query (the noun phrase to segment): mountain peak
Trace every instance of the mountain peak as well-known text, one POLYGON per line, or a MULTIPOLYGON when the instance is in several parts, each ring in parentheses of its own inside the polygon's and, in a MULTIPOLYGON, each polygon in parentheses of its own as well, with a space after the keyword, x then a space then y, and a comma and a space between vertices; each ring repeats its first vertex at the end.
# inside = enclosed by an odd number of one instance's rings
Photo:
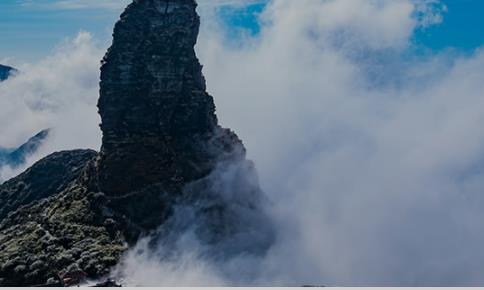
MULTIPOLYGON (((55 182, 32 182, 32 177, 45 170, 33 170, 21 178, 0 185, 0 192, 8 193, 8 213, 0 223, 0 286, 72 285, 72 277, 95 279, 106 275, 120 260, 127 247, 136 244, 140 236, 149 236, 161 240, 174 249, 187 231, 195 233, 197 239, 203 244, 207 255, 214 259, 223 259, 229 256, 265 253, 274 240, 273 226, 264 209, 264 195, 259 186, 254 164, 246 158, 245 148, 236 134, 218 125, 213 98, 206 91, 202 69, 194 50, 200 23, 194 0, 135 0, 122 15, 114 30, 113 43, 103 60, 101 71, 99 110, 101 116, 103 137, 101 152, 92 158, 91 152, 62 153, 62 168, 52 171, 55 182), (65 181, 64 171, 69 172, 73 180, 65 181), (43 187, 60 184, 57 191, 43 187), (32 184, 33 188, 24 191, 25 184, 32 184), (21 197, 13 194, 18 190, 23 190, 21 197), (79 162, 67 162, 77 157, 79 162)), ((39 163, 58 166, 56 161, 39 163)))
POLYGON ((10 77, 12 73, 16 72, 17 70, 9 66, 1 65, 0 63, 0 82, 5 80, 9 78, 10 77))
POLYGON ((187 181, 194 180, 206 174, 212 166, 206 163, 214 158, 207 150, 200 150, 219 130, 213 98, 207 93, 201 66, 194 51, 199 29, 200 21, 196 11, 196 3, 192 0, 139 0, 132 3, 122 15, 114 30, 113 44, 104 58, 101 73, 99 111, 102 119, 103 145, 101 153, 99 182, 101 189, 107 193, 120 194, 154 183, 175 177, 187 181))

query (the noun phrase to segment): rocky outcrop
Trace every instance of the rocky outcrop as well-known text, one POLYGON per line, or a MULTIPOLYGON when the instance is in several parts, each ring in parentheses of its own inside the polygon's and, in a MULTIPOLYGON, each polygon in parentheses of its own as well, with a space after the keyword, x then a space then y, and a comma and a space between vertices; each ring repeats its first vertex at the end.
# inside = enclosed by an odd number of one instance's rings
POLYGON ((146 0, 134 2, 128 7, 115 27, 113 44, 104 59, 101 71, 101 96, 99 102, 99 111, 102 119, 103 145, 99 162, 99 184, 101 190, 111 195, 119 195, 161 182, 168 188, 177 187, 207 175, 214 166, 213 162, 225 148, 215 148, 220 144, 209 144, 226 139, 229 147, 224 151, 230 151, 233 143, 240 143, 236 136, 218 127, 213 98, 207 94, 201 66, 195 55, 194 48, 197 38, 199 26, 199 18, 195 11, 196 3, 192 0, 146 0))
POLYGON ((115 206, 143 230, 149 230, 159 226, 169 213, 170 204, 175 197, 179 197, 186 185, 209 175, 218 163, 227 158, 245 159, 245 149, 236 135, 229 130, 223 129, 218 125, 213 98, 207 92, 201 66, 194 51, 200 23, 194 0, 136 0, 128 7, 115 27, 113 44, 105 56, 101 70, 99 109, 102 120, 103 144, 98 163, 98 173, 99 189, 117 201, 115 206), (150 218, 138 217, 140 208, 152 211, 150 218), (127 203, 132 210, 124 208, 127 203))
POLYGON ((10 75, 17 71, 13 68, 8 66, 2 65, 0 63, 0 82, 5 80, 10 77, 10 75))
POLYGON ((90 278, 97 278, 108 273, 110 268, 116 264, 126 247, 123 237, 114 220, 108 218, 108 210, 105 206, 106 200, 101 193, 89 192, 82 182, 75 182, 59 194, 37 201, 10 214, 0 225, 0 286, 64 285, 62 279, 73 271, 82 271, 90 278))
POLYGON ((11 212, 17 210, 19 207, 28 205, 36 201, 55 195, 64 190, 74 181, 78 178, 88 162, 96 157, 97 153, 91 150, 76 150, 74 151, 67 151, 54 153, 39 161, 26 171, 18 176, 0 185, 0 222, 11 212))
MULTIPOLYGON (((37 184, 27 196, 46 196, 11 212, 0 224, 0 286, 25 286, 41 284, 53 284, 63 277, 79 276, 65 274, 72 269, 77 273, 86 273, 87 278, 99 278, 118 262, 124 250, 135 243, 140 236, 150 235, 167 244, 176 244, 177 236, 189 229, 207 247, 209 256, 223 259, 232 254, 261 254, 270 246, 273 236, 271 225, 263 210, 264 198, 259 186, 253 163, 246 159, 246 150, 236 134, 219 126, 212 97, 207 93, 201 67, 194 50, 200 22, 194 0, 135 0, 128 7, 115 27, 113 43, 102 62, 99 107, 102 123, 103 141, 101 151, 95 160, 88 161, 77 178, 66 187, 58 187, 59 193, 51 194, 54 190, 39 194, 47 184, 37 184)), ((78 167, 67 163, 66 172, 78 167)), ((13 203, 10 193, 8 202, 13 203)))

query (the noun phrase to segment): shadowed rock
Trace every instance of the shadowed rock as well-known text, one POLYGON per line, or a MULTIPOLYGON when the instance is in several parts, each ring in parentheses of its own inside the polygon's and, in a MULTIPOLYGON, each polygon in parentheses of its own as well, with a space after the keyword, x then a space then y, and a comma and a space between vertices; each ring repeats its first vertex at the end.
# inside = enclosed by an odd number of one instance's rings
MULTIPOLYGON (((121 20, 115 26, 113 43, 103 60, 101 71, 100 96, 98 107, 102 119, 103 143, 98 162, 98 187, 110 198, 113 209, 124 214, 139 231, 155 229, 171 215, 172 204, 186 198, 183 194, 187 185, 209 176, 218 165, 225 160, 232 160, 241 164, 250 162, 245 160, 245 148, 235 133, 218 125, 213 98, 207 92, 201 66, 194 51, 199 30, 200 20, 196 12, 196 3, 192 0, 137 0, 132 3, 121 16, 121 20), (143 215, 149 211, 149 216, 143 215)), ((252 184, 245 189, 251 193, 260 192, 258 184, 252 184)), ((251 203, 258 203, 257 193, 250 197, 251 203)), ((208 188, 198 190, 200 199, 208 188)), ((254 168, 250 165, 244 168, 254 168)))
POLYGON ((194 47, 196 43, 199 27, 199 18, 195 10, 197 4, 192 0, 146 0, 136 1, 128 7, 115 27, 113 44, 104 58, 101 73, 99 111, 102 119, 103 145, 99 162, 99 188, 110 195, 119 195, 139 189, 151 184, 162 183, 168 188, 177 187, 207 175, 214 166, 214 162, 224 149, 208 143, 227 139, 228 151, 235 144, 239 145, 240 141, 228 131, 223 131, 218 127, 213 98, 206 92, 205 81, 202 75, 202 67, 195 55, 194 47))
MULTIPOLYGON (((101 151, 96 159, 88 161, 75 181, 55 194, 48 190, 48 198, 41 199, 10 213, 0 224, 0 286, 24 286, 55 283, 60 274, 74 268, 87 274, 87 278, 99 278, 118 262, 127 245, 134 245, 141 235, 152 235, 168 246, 176 245, 176 239, 186 231, 193 231, 201 243, 207 246, 209 256, 218 259, 237 254, 263 254, 274 240, 271 224, 264 212, 264 197, 260 189, 253 163, 246 159, 246 150, 236 134, 218 125, 213 98, 207 93, 201 66, 194 52, 200 23, 194 0, 135 0, 122 15, 114 30, 113 44, 104 58, 101 73, 99 111, 102 121, 103 142, 101 151)), ((34 197, 45 191, 46 184, 40 184, 25 196, 34 197)), ((66 172, 75 166, 67 165, 66 172)))

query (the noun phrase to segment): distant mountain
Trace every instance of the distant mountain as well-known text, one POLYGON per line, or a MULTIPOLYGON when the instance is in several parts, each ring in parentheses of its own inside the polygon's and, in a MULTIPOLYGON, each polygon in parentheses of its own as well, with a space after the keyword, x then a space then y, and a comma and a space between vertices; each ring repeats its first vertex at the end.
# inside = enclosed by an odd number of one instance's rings
POLYGON ((10 77, 12 73, 16 72, 17 70, 11 67, 3 65, 0 64, 0 81, 3 81, 10 77))
POLYGON ((14 168, 20 166, 26 162, 26 158, 30 156, 35 153, 47 138, 51 129, 47 129, 43 130, 31 138, 26 142, 17 148, 12 149, 0 148, 0 167, 5 166, 9 166, 14 168))

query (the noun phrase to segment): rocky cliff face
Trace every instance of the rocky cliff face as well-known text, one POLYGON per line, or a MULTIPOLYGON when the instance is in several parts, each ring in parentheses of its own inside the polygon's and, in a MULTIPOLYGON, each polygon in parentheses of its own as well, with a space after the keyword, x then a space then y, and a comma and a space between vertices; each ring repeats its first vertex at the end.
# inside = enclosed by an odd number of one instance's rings
POLYGON ((99 166, 99 184, 101 189, 108 194, 119 195, 142 188, 148 185, 162 182, 167 187, 176 187, 205 176, 214 166, 213 161, 225 150, 218 144, 208 144, 219 142, 223 139, 230 139, 226 144, 230 147, 239 142, 236 137, 227 131, 223 131, 218 127, 213 98, 205 92, 205 81, 201 73, 202 68, 194 52, 199 26, 199 18, 195 11, 196 3, 192 0, 145 0, 132 3, 121 17, 114 30, 114 42, 103 61, 101 72, 101 96, 99 102, 99 111, 102 118, 103 144, 99 166))
POLYGON ((98 164, 98 187, 115 201, 115 206, 145 231, 158 226, 170 214, 168 209, 175 198, 180 197, 186 185, 209 175, 218 163, 228 158, 245 159, 245 149, 236 135, 229 130, 223 129, 218 125, 213 98, 207 93, 201 66, 194 51, 200 23, 194 0, 139 0, 133 2, 122 15, 115 27, 113 43, 103 60, 101 71, 99 110, 102 119, 103 143, 98 164), (153 213, 149 219, 138 216, 140 212, 124 208, 125 204, 138 204, 137 208, 149 210, 153 213))
MULTIPOLYGON (((61 282, 72 268, 90 278, 96 278, 108 273, 110 267, 117 263, 126 247, 134 244, 141 235, 151 235, 168 243, 189 228, 210 251, 209 255, 220 259, 230 254, 263 253, 271 244, 273 237, 270 223, 264 213, 263 206, 264 201, 253 164, 246 159, 244 146, 235 133, 218 125, 213 98, 206 91, 202 68, 194 52, 199 26, 195 0, 135 0, 122 15, 114 30, 113 44, 104 58, 101 73, 99 110, 102 120, 103 142, 101 151, 95 159, 83 160, 84 165, 77 178, 67 186, 58 186, 58 194, 45 189, 48 185, 43 183, 31 186, 25 202, 17 202, 13 194, 8 194, 9 203, 23 206, 17 209, 9 209, 9 214, 0 224, 0 286, 25 286, 61 282)), ((14 181, 1 186, 7 192, 11 192, 18 182, 14 181)), ((79 162, 66 163, 66 171, 78 168, 79 162)), ((22 182, 33 185, 27 173, 22 182)))

